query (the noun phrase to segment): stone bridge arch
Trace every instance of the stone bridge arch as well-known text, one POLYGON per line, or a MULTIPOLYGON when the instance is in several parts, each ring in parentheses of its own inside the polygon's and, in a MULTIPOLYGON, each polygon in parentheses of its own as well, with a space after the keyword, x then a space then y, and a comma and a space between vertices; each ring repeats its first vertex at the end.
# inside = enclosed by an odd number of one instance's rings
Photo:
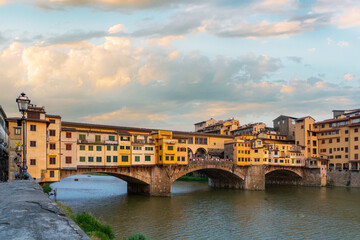
POLYGON ((126 167, 109 168, 99 167, 86 168, 68 169, 64 169, 60 170, 60 179, 64 179, 64 178, 76 175, 88 173, 102 173, 110 175, 121 179, 125 181, 129 184, 130 183, 142 184, 147 185, 151 183, 150 168, 151 167, 144 167, 140 166, 138 167, 130 167, 132 168, 126 167))
POLYGON ((295 184, 299 184, 302 180, 304 176, 303 169, 298 167, 286 166, 267 166, 265 170, 265 180, 266 184, 288 184, 292 185, 295 184))
POLYGON ((195 158, 201 158, 205 159, 207 157, 208 153, 207 149, 203 147, 200 147, 196 149, 195 154, 194 153, 195 158))
POLYGON ((191 162, 186 166, 179 166, 169 171, 170 173, 168 175, 170 179, 170 183, 172 183, 181 177, 187 174, 194 172, 200 172, 209 177, 210 181, 209 183, 212 187, 231 188, 243 188, 243 183, 245 179, 246 171, 244 168, 240 168, 235 165, 231 162, 225 162, 203 161, 194 161, 196 162, 191 162))

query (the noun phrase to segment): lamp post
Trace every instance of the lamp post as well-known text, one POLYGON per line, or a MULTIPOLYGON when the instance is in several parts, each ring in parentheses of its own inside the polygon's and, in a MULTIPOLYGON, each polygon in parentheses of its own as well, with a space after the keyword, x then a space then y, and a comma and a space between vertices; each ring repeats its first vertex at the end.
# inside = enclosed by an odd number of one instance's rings
POLYGON ((22 114, 23 135, 23 166, 21 167, 20 168, 19 178, 22 179, 28 179, 27 167, 26 154, 26 140, 25 136, 26 126, 25 127, 26 121, 25 116, 25 112, 27 112, 30 101, 26 95, 25 93, 21 93, 19 97, 16 100, 19 110, 22 114))

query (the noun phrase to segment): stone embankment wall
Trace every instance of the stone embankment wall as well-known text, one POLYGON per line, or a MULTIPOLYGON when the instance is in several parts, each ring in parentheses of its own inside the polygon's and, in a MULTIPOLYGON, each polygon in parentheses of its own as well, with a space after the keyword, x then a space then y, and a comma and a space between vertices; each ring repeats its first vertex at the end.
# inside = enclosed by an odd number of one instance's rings
POLYGON ((34 180, 14 180, 16 181, 0 183, 0 239, 17 239, 26 240, 35 239, 39 240, 44 239, 77 239, 90 239, 72 220, 66 217, 64 213, 55 202, 50 199, 47 194, 43 193, 42 189, 34 180))
POLYGON ((360 187, 360 172, 358 171, 328 171, 327 174, 327 185, 332 186, 351 187, 360 187))

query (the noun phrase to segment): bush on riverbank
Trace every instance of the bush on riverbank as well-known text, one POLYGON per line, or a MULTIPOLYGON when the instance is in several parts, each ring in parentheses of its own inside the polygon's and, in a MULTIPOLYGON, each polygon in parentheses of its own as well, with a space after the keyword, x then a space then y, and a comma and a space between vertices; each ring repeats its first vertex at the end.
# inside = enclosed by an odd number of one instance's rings
POLYGON ((195 181, 206 182, 208 181, 208 177, 204 176, 188 176, 186 175, 181 177, 177 180, 180 181, 195 181))
POLYGON ((49 194, 51 192, 52 188, 51 189, 50 184, 45 184, 47 185, 42 186, 42 188, 44 192, 45 193, 49 194))
POLYGON ((74 214, 72 209, 69 207, 59 202, 56 202, 65 213, 67 217, 72 219, 91 239, 93 239, 110 240, 115 238, 115 235, 110 225, 106 224, 103 224, 97 219, 88 213, 84 212, 78 214, 74 214))

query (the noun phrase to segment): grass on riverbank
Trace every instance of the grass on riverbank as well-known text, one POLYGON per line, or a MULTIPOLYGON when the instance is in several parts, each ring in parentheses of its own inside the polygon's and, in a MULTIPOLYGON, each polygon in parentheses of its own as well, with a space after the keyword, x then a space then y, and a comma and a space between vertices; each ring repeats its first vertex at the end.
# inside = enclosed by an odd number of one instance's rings
POLYGON ((141 234, 133 234, 128 237, 129 238, 124 238, 124 240, 151 240, 144 235, 140 233, 141 234))
POLYGON ((72 219, 91 239, 93 239, 110 240, 115 238, 115 234, 110 225, 106 224, 103 224, 97 219, 88 213, 84 212, 78 214, 74 214, 73 210, 69 207, 59 202, 56 202, 59 206, 65 213, 67 217, 72 219))
POLYGON ((176 181, 195 181, 206 182, 208 181, 208 177, 204 176, 188 176, 186 175, 181 177, 176 181))
POLYGON ((47 185, 42 186, 42 188, 44 192, 45 193, 49 194, 51 192, 52 188, 51 189, 50 184, 45 184, 47 185))
POLYGON ((102 173, 85 173, 82 175, 91 175, 104 176, 110 176, 108 174, 102 173))

